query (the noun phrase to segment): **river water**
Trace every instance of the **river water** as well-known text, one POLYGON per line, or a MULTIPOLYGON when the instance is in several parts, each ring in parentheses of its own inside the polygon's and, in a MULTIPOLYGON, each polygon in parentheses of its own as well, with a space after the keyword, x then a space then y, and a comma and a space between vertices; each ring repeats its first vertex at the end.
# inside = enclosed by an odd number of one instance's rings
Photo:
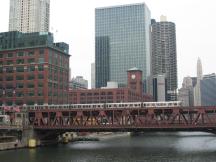
POLYGON ((146 133, 140 136, 131 136, 127 135, 123 136, 120 136, 99 141, 83 142, 76 142, 65 145, 52 146, 33 149, 24 149, 5 151, 0 151, 0 162, 216 162, 216 135, 211 134, 207 133, 197 132, 185 132, 165 133, 159 132, 157 133, 146 133))

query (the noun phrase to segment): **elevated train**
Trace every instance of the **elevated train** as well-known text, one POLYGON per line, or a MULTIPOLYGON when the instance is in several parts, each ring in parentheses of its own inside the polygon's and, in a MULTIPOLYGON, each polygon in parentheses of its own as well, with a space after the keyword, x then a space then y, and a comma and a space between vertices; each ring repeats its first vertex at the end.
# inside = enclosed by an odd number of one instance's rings
POLYGON ((163 108, 170 107, 180 107, 182 106, 182 102, 180 101, 168 101, 166 102, 136 102, 118 103, 104 103, 86 104, 76 104, 58 105, 40 105, 30 106, 26 106, 26 108, 31 110, 44 109, 48 109, 46 108, 53 109, 104 109, 121 108, 146 108, 153 107, 151 108, 158 107, 165 107, 163 108))

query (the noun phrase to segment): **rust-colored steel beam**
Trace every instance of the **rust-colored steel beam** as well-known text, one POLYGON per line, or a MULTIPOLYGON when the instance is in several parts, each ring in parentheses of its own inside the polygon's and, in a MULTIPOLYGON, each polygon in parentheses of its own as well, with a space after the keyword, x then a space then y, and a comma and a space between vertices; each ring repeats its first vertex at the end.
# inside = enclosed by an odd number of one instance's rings
POLYGON ((99 109, 51 109, 29 110, 29 121, 32 126, 36 129, 48 129, 80 131, 119 131, 160 130, 211 130, 216 129, 216 107, 178 107, 158 108, 154 108, 133 108, 99 109))

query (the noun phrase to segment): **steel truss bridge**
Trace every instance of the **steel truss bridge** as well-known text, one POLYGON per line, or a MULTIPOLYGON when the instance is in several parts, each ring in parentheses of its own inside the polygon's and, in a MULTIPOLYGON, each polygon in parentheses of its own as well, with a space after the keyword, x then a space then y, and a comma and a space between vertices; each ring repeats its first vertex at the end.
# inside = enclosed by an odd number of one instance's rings
POLYGON ((36 131, 74 131, 97 132, 112 131, 110 132, 121 131, 129 131, 133 132, 140 131, 206 131, 216 133, 216 107, 172 107, 147 107, 143 108, 139 107, 133 108, 135 107, 109 108, 102 108, 98 109, 94 108, 79 108, 79 109, 67 107, 66 108, 60 105, 56 105, 51 108, 47 106, 36 107, 28 109, 29 119, 29 124, 33 126, 36 131))

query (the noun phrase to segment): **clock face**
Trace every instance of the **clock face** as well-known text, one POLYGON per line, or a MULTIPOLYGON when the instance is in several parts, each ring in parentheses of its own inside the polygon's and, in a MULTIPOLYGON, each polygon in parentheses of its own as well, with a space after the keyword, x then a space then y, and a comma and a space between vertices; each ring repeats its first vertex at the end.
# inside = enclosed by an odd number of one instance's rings
POLYGON ((133 73, 131 76, 131 79, 135 79, 136 77, 135 73, 134 75, 133 73))

